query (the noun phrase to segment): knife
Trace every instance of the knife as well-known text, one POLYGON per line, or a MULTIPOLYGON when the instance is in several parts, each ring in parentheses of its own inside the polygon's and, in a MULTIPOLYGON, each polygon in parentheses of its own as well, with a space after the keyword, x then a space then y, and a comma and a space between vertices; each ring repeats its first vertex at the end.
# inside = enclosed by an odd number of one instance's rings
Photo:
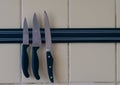
POLYGON ((45 35, 46 47, 46 51, 47 63, 48 75, 51 82, 54 83, 53 70, 53 57, 51 53, 51 47, 52 43, 51 38, 50 27, 48 17, 46 11, 44 11, 44 16, 45 30, 45 35))
POLYGON ((32 35, 33 33, 32 38, 32 69, 34 77, 38 80, 40 79, 39 72, 38 73, 39 69, 39 61, 37 53, 37 51, 41 45, 41 41, 40 28, 37 18, 36 13, 34 13, 33 20, 33 26, 32 35))
POLYGON ((24 23, 23 28, 23 38, 22 51, 22 68, 24 76, 27 78, 29 77, 28 68, 29 59, 28 58, 27 48, 29 47, 29 37, 28 26, 26 18, 25 17, 24 21, 23 25, 24 23))

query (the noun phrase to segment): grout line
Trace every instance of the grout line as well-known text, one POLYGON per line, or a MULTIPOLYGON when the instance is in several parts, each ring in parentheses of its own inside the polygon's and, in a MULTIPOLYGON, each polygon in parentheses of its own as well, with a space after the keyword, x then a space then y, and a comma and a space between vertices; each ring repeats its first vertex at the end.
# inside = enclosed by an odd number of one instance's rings
POLYGON ((116 83, 113 81, 72 81, 69 83, 116 83))
MULTIPOLYGON (((70 53, 69 55, 70 51, 70 44, 68 42, 68 85, 70 85, 70 53)), ((68 1, 68 29, 70 27, 69 18, 69 0, 68 1)))
MULTIPOLYGON (((102 84, 100 83, 110 84, 108 83, 114 84, 114 82, 96 82, 98 81, 94 82, 88 82, 90 81, 81 82, 83 81, 79 82, 81 81, 75 81, 73 82, 57 82, 53 84, 57 84, 55 85, 59 84, 57 85, 62 84, 68 85, 66 84, 70 83, 69 84, 73 83, 72 84, 78 83, 78 84, 83 83, 92 84, 90 83, 97 84, 102 84)), ((27 85, 32 84, 38 84, 43 85, 41 84, 46 85, 51 85, 53 83, 48 82, 32 82, 34 83, 24 82, 26 83, 22 82, 24 83, 0 83, 0 85, 3 84, 11 84, 9 85, 18 84, 20 85, 25 84, 29 84, 27 85)))
MULTIPOLYGON (((21 63, 21 59, 22 61, 21 56, 21 44, 20 47, 20 85, 22 85, 22 76, 21 63)), ((22 28, 22 0, 20 0, 20 28, 22 28)))
POLYGON ((87 81, 89 82, 85 81, 85 82, 80 81, 82 82, 76 81, 72 82, 69 82, 73 84, 74 83, 83 83, 92 84, 90 83, 94 84, 98 84, 105 83, 103 84, 114 83, 112 84, 116 83, 114 81, 112 82, 96 82, 98 81, 94 82, 90 81, 91 82, 87 81))
POLYGON ((115 43, 115 85, 117 85, 117 43, 115 43))
POLYGON ((67 24, 68 30, 70 26, 69 21, 69 0, 66 2, 68 2, 67 7, 67 13, 68 17, 67 15, 68 21, 68 26, 67 24))
MULTIPOLYGON (((117 43, 115 43, 115 85, 117 85, 117 43)), ((117 13, 116 4, 116 0, 115 1, 115 29, 117 26, 117 13)))
POLYGON ((22 0, 20 0, 20 28, 22 28, 22 0))
POLYGON ((116 6, 117 1, 115 0, 115 29, 117 26, 117 4, 116 6))

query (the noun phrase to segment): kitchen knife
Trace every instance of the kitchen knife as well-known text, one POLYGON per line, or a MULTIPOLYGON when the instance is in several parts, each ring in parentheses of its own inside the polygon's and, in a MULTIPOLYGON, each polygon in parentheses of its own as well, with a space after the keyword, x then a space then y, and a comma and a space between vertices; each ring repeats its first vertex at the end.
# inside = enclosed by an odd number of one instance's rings
POLYGON ((53 58, 51 52, 51 47, 52 43, 51 38, 50 27, 48 17, 46 11, 44 11, 44 16, 45 30, 45 36, 46 46, 46 50, 47 64, 48 74, 49 78, 52 83, 54 82, 53 71, 53 58))
POLYGON ((41 41, 40 28, 37 18, 36 13, 34 13, 33 20, 33 26, 32 35, 33 33, 32 38, 32 69, 34 77, 38 80, 40 79, 39 72, 38 73, 39 69, 39 61, 37 53, 37 51, 41 45, 41 41))
POLYGON ((29 37, 28 26, 26 18, 25 17, 24 21, 23 25, 24 23, 23 28, 23 38, 22 51, 22 68, 24 76, 27 78, 29 77, 28 68, 29 59, 28 58, 27 48, 29 47, 29 37))

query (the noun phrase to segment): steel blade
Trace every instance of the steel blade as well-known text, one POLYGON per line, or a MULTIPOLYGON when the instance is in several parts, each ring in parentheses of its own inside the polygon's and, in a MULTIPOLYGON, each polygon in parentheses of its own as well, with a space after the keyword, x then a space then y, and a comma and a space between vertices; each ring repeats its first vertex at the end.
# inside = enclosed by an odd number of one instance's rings
POLYGON ((48 18, 46 11, 44 11, 44 17, 45 29, 45 36, 46 46, 46 50, 51 50, 51 43, 52 43, 51 39, 50 26, 48 18))
POLYGON ((36 13, 34 13, 33 20, 33 32, 32 30, 33 34, 32 39, 32 44, 33 46, 37 46, 37 47, 41 45, 41 41, 40 28, 39 22, 38 22, 36 13))
POLYGON ((26 18, 24 19, 23 28, 23 44, 29 44, 29 37, 28 26, 26 18))

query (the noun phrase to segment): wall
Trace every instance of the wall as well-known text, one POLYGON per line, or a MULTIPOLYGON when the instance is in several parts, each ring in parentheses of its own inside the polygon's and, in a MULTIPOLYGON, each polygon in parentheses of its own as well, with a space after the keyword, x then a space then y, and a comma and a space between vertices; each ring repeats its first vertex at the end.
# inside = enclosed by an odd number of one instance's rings
MULTIPOLYGON (((73 27, 80 28, 87 28, 97 27, 95 28, 104 27, 120 27, 120 0, 0 0, 0 28, 19 28, 23 27, 23 21, 24 17, 26 17, 30 28, 31 26, 32 28, 32 19, 34 12, 36 12, 39 19, 39 21, 41 25, 41 27, 44 27, 43 18, 43 14, 44 10, 46 10, 48 14, 51 27, 56 28, 66 28, 68 27, 69 29, 73 27)), ((68 43, 62 43, 60 44, 53 44, 54 63, 54 67, 55 85, 120 85, 120 44, 118 43, 68 43)), ((19 44, 0 44, 0 85, 52 85, 49 80, 47 74, 46 64, 45 51, 45 47, 44 43, 42 46, 38 51, 40 63, 40 69, 39 71, 41 78, 40 80, 35 80, 32 73, 31 68, 31 54, 29 54, 29 63, 30 61, 29 68, 30 78, 25 78, 21 70, 21 45, 19 44)))

